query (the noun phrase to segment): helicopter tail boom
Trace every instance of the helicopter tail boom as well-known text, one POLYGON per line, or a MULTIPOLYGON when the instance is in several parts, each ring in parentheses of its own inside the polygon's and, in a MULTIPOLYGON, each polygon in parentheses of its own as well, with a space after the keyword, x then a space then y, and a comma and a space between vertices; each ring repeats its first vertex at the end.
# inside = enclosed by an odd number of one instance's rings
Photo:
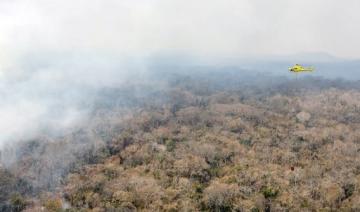
POLYGON ((312 67, 308 67, 310 68, 304 68, 304 71, 313 72, 314 70, 314 68, 312 67))

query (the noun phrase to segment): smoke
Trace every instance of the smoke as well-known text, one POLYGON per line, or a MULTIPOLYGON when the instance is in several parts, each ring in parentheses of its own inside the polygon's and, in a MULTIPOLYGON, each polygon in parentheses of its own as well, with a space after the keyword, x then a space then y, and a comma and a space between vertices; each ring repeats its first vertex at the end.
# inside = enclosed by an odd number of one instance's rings
POLYGON ((207 62, 219 61, 237 57, 272 54, 288 54, 303 51, 322 51, 345 57, 359 57, 360 50, 353 46, 360 46, 360 32, 356 26, 360 16, 357 10, 360 3, 354 0, 344 2, 323 0, 315 2, 309 0, 298 2, 292 2, 281 0, 265 3, 259 0, 254 1, 246 0, 215 1, 143 0, 136 1, 126 0, 118 1, 112 0, 104 1, 100 0, 56 1, 36 0, 32 1, 22 0, 5 0, 0 3, 0 132, 0 149, 17 141, 29 139, 44 131, 54 133, 67 130, 86 121, 97 91, 104 87, 118 86, 129 80, 143 80, 147 72, 148 58, 160 54, 177 53, 200 59, 207 62))
MULTIPOLYGON (((0 112, 1 119, 0 124, 0 149, 8 142, 14 142, 17 140, 28 139, 43 130, 53 131, 55 129, 62 129, 71 128, 75 123, 83 118, 89 108, 80 108, 87 102, 91 105, 90 84, 93 79, 89 78, 82 84, 77 72, 72 73, 67 70, 78 70, 84 74, 80 67, 73 69, 76 65, 72 64, 72 68, 65 66, 61 66, 55 62, 50 67, 41 67, 42 63, 32 68, 28 63, 22 66, 28 68, 21 74, 12 75, 6 71, 0 80, 1 91, 0 112)), ((87 77, 82 77, 83 80, 87 77)), ((91 74, 91 71, 87 73, 91 74)))

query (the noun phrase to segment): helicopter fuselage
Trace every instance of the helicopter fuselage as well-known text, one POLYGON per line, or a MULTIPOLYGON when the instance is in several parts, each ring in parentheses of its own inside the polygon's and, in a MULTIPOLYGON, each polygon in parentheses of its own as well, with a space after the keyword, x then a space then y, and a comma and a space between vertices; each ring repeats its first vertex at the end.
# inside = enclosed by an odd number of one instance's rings
POLYGON ((294 66, 290 68, 289 67, 289 71, 297 73, 300 72, 312 72, 314 69, 310 67, 304 67, 300 65, 298 65, 298 64, 294 66))

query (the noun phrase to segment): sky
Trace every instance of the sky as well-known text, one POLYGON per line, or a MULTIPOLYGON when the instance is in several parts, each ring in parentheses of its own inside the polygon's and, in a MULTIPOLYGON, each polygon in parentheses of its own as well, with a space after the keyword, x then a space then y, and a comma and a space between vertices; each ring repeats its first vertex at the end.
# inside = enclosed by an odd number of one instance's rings
POLYGON ((109 52, 125 56, 146 56, 159 53, 176 52, 206 58, 241 57, 265 55, 283 55, 301 52, 324 52, 344 58, 360 58, 360 36, 360 14, 358 10, 360 6, 360 1, 354 0, 341 1, 335 0, 304 0, 300 1, 288 0, 275 0, 271 1, 251 0, 123 0, 0 0, 0 63, 4 68, 16 62, 19 57, 40 52, 109 52))
POLYGON ((341 1, 337 0, 274 0, 270 1, 258 0, 0 0, 0 149, 11 141, 33 135, 43 126, 70 127, 88 111, 78 108, 79 102, 89 97, 84 92, 84 87, 100 88, 110 83, 115 84, 133 69, 146 71, 146 64, 136 63, 136 58, 144 58, 156 55, 177 54, 200 58, 205 61, 221 60, 228 58, 256 57, 294 54, 304 52, 323 52, 342 58, 360 58, 360 12, 360 1, 356 0, 341 1))

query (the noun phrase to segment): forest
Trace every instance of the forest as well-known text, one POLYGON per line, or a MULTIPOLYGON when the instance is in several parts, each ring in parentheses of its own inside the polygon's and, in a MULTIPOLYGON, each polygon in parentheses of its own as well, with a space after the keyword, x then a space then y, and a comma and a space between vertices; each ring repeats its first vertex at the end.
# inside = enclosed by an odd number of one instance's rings
POLYGON ((306 76, 298 79, 228 68, 223 70, 170 71, 153 73, 144 81, 128 82, 116 87, 106 87, 99 90, 87 122, 62 134, 52 135, 44 132, 32 139, 19 141, 16 147, 12 146, 1 150, 1 157, 13 158, 11 163, 3 164, 0 170, 0 211, 180 211, 360 211, 360 114, 360 82, 306 76))

